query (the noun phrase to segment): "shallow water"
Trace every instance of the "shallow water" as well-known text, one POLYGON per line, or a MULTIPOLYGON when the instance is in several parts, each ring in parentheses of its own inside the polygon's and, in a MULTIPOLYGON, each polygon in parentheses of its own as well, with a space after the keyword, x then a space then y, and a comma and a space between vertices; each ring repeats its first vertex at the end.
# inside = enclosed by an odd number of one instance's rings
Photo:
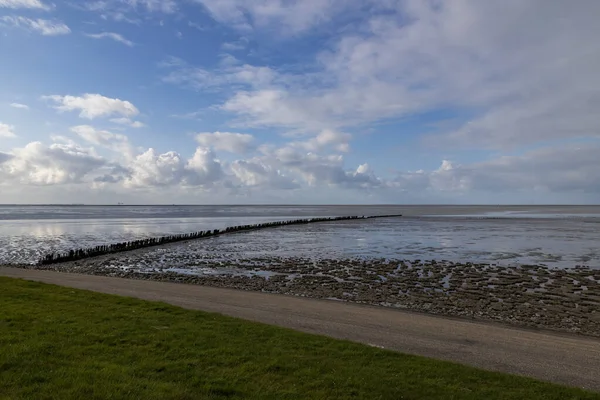
MULTIPOLYGON (((154 248, 135 256, 130 262, 151 267, 196 268, 196 259, 243 259, 267 256, 289 257, 294 256, 330 258, 363 257, 377 257, 403 259, 429 259, 497 263, 502 265, 541 264, 562 268, 584 265, 600 269, 600 206, 495 207, 491 206, 139 206, 0 206, 0 263, 34 262, 45 253, 158 236, 245 224, 314 216, 404 214, 404 218, 379 219, 293 226, 225 236, 158 249, 154 248)), ((123 253, 124 259, 131 257, 123 253)))
POLYGON ((378 258, 465 261, 512 266, 527 264, 540 264, 561 268, 570 268, 580 264, 600 269, 600 252, 598 246, 600 239, 600 222, 583 224, 579 221, 563 221, 557 226, 554 220, 464 220, 437 218, 406 218, 363 221, 352 221, 288 227, 229 235, 160 248, 151 249, 134 255, 123 255, 123 263, 161 269, 168 266, 189 269, 202 269, 220 262, 253 267, 260 264, 264 257, 284 258, 297 257, 320 259, 325 258, 378 258))
POLYGON ((210 218, 133 218, 111 219, 76 219, 6 220, 0 222, 0 263, 31 263, 35 262, 44 255, 53 252, 63 252, 73 249, 90 247, 140 239, 205 230, 220 229, 233 225, 249 224, 290 219, 293 217, 245 217, 233 219, 226 217, 214 217, 210 218))

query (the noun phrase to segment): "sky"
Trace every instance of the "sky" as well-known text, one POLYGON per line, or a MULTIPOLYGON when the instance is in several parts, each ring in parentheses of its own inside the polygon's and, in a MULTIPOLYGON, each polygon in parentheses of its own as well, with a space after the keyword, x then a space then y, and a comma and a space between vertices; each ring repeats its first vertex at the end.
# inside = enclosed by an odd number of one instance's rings
POLYGON ((0 203, 173 204, 600 204, 600 0, 301 0, 0 0, 0 203))

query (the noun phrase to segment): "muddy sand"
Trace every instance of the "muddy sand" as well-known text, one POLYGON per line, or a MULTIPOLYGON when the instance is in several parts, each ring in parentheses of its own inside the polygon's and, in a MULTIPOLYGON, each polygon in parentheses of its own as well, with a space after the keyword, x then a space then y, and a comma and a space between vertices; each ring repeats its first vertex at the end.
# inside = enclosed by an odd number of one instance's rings
POLYGON ((78 261, 45 266, 20 265, 22 268, 107 276, 133 279, 183 283, 341 301, 417 311, 435 314, 506 323, 511 325, 560 331, 600 337, 600 270, 577 266, 571 269, 554 269, 540 265, 525 265, 518 267, 454 262, 439 260, 337 259, 265 256, 225 261, 216 255, 190 260, 176 268, 169 267, 168 260, 150 264, 147 259, 148 250, 137 250, 132 252, 109 255, 78 261))

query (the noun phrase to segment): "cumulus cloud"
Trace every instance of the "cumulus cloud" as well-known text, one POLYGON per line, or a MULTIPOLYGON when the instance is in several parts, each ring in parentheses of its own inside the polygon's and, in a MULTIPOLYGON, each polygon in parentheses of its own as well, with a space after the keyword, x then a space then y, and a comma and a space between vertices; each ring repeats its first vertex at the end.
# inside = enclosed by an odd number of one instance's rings
POLYGON ((293 177, 284 175, 284 172, 270 165, 259 159, 252 160, 238 160, 231 164, 230 169, 242 186, 251 188, 256 187, 276 189, 296 189, 300 187, 293 177))
POLYGON ((132 117, 138 115, 139 111, 131 102, 113 98, 106 97, 99 94, 91 94, 87 93, 82 96, 73 96, 69 95, 63 96, 57 95, 45 96, 42 98, 51 101, 55 103, 54 108, 60 111, 80 111, 79 116, 83 118, 92 119, 100 117, 115 115, 119 115, 123 117, 132 117))
POLYGON ((325 129, 316 136, 304 142, 296 142, 291 144, 294 146, 298 146, 310 151, 320 151, 328 147, 332 147, 337 151, 344 152, 348 152, 350 148, 349 143, 352 137, 350 134, 344 133, 329 129, 325 129))
POLYGON ((79 125, 71 128, 71 131, 84 140, 89 143, 106 148, 126 156, 133 157, 133 149, 132 149, 127 136, 120 134, 115 134, 105 130, 100 130, 88 125, 79 125))
MULTIPOLYGON (((260 156, 223 163, 209 147, 199 147, 189 159, 174 151, 160 152, 150 149, 119 161, 102 158, 96 154, 94 148, 86 148, 66 138, 56 137, 57 142, 49 146, 34 142, 8 153, 0 153, 0 182, 7 184, 15 181, 25 185, 47 185, 84 184, 97 188, 115 187, 123 190, 144 189, 145 194, 168 188, 175 193, 182 190, 230 188, 240 195, 262 194, 266 190, 286 196, 285 191, 296 190, 306 194, 313 190, 354 190, 358 199, 373 195, 397 200, 407 196, 432 200, 461 197, 473 201, 473 193, 487 193, 496 197, 510 192, 512 199, 536 193, 541 197, 558 195, 597 196, 600 191, 600 171, 597 167, 600 151, 600 145, 587 143, 542 148, 513 156, 500 156, 483 162, 464 164, 443 160, 435 170, 402 171, 392 178, 382 178, 366 162, 350 169, 343 156, 334 154, 324 155, 303 151, 297 147, 260 146, 260 156)), ((130 146, 125 136, 82 125, 71 129, 80 138, 93 145, 121 152, 118 146, 130 146)))
POLYGON ((162 186, 170 185, 182 182, 185 175, 185 160, 177 153, 172 151, 162 154, 158 154, 154 149, 150 148, 145 152, 137 156, 130 166, 131 171, 131 175, 125 182, 126 186, 133 187, 162 186))
POLYGON ((29 110, 29 106, 24 104, 18 103, 11 103, 10 106, 11 107, 19 109, 29 110))
POLYGON ((40 0, 0 0, 0 8, 21 9, 33 9, 48 10, 51 8, 40 0))
POLYGON ((170 151, 159 155, 154 149, 150 148, 145 152, 139 155, 128 165, 130 173, 124 183, 126 187, 138 188, 145 187, 158 187, 180 185, 200 186, 209 185, 221 177, 222 172, 220 163, 215 158, 214 154, 208 149, 198 148, 193 157, 189 160, 185 160, 178 152, 170 151))
POLYGON ((93 34, 84 34, 88 37, 95 39, 102 39, 107 38, 112 40, 123 44, 127 46, 131 47, 135 46, 133 42, 125 38, 120 34, 112 32, 101 32, 103 33, 93 34))
POLYGON ((516 156, 501 156, 487 161, 470 164, 455 164, 445 159, 437 170, 431 171, 401 172, 393 179, 386 183, 390 187, 406 191, 422 192, 426 191, 443 192, 470 193, 474 191, 501 194, 529 193, 534 192, 559 194, 564 193, 600 193, 600 170, 597 166, 600 155, 600 146, 596 144, 572 144, 567 146, 555 147, 545 147, 516 156))
POLYGON ((556 147, 547 147, 528 152, 518 156, 505 156, 484 162, 458 168, 453 175, 467 181, 470 188, 498 192, 509 190, 527 191, 532 190, 540 190, 557 193, 574 191, 600 193, 600 172, 598 166, 598 159, 600 159, 600 145, 585 143, 556 147))
POLYGON ((366 164, 362 165, 355 169, 348 169, 345 165, 344 156, 337 154, 322 155, 312 152, 302 151, 300 147, 292 144, 282 147, 261 146, 260 150, 264 155, 254 160, 277 170, 280 174, 293 178, 295 182, 311 186, 329 186, 353 189, 369 189, 379 186, 381 182, 366 164))
POLYGON ((220 150, 240 154, 248 152, 254 148, 254 139, 252 135, 248 134, 225 132, 221 132, 217 131, 212 133, 206 132, 196 134, 196 140, 201 146, 210 147, 216 150, 220 150))
POLYGON ((106 160, 98 156, 88 149, 72 144, 61 144, 55 143, 49 146, 45 146, 40 142, 33 142, 28 144, 23 148, 14 149, 12 157, 0 165, 0 175, 9 180, 16 180, 22 184, 39 185, 51 185, 82 182, 84 177, 101 167, 107 164, 106 160))
POLYGON ((186 168, 190 173, 187 175, 185 183, 196 186, 199 185, 209 185, 218 180, 223 176, 222 166, 219 160, 216 159, 216 155, 209 148, 198 147, 192 158, 187 163, 186 168))
POLYGON ((14 126, 6 124, 0 122, 0 138, 12 138, 16 137, 15 133, 14 132, 14 126))
MULTIPOLYGON (((290 147, 263 149, 263 155, 249 159, 240 159, 228 164, 222 163, 211 148, 200 146, 188 160, 176 151, 161 153, 151 148, 141 153, 135 153, 126 136, 84 125, 70 128, 79 138, 92 145, 112 150, 120 155, 129 152, 130 156, 123 158, 118 162, 114 159, 110 161, 98 156, 93 148, 86 148, 67 138, 55 137, 56 142, 47 148, 39 142, 30 143, 24 149, 15 149, 12 156, 3 156, 2 175, 12 179, 18 179, 22 184, 47 185, 74 183, 93 184, 97 187, 109 185, 119 185, 126 189, 171 187, 175 188, 196 187, 206 188, 218 185, 239 190, 270 189, 298 189, 309 186, 337 187, 363 190, 380 186, 381 182, 366 163, 355 169, 345 169, 343 156, 335 155, 322 156, 290 147)), ((219 137, 210 135, 209 141, 219 137)))
MULTIPOLYGON (((119 185, 125 189, 172 187, 207 187, 225 178, 221 163, 210 149, 199 147, 190 159, 186 159, 176 152, 170 151, 162 154, 151 148, 144 152, 125 159, 120 162, 103 158, 96 154, 93 148, 86 148, 70 140, 65 139, 47 146, 39 142, 28 143, 24 148, 13 149, 12 154, 0 153, 0 182, 16 181, 24 185, 47 185, 86 184, 96 188, 112 185, 119 185)), ((72 127, 73 132, 88 143, 118 151, 129 148, 128 140, 125 136, 95 129, 89 126, 72 127)))
POLYGON ((310 186, 317 186, 322 184, 355 188, 359 187, 366 188, 377 186, 379 183, 373 174, 358 171, 361 167, 354 171, 349 171, 344 168, 344 158, 340 155, 320 156, 313 153, 308 153, 302 157, 301 162, 296 162, 287 166, 292 170, 299 172, 310 186))
MULTIPOLYGON (((363 1, 361 19, 345 14, 360 2, 263 0, 253 2, 199 0, 215 20, 246 31, 248 36, 297 37, 339 17, 351 23, 328 38, 325 48, 298 65, 256 64, 230 56, 224 56, 214 69, 192 65, 173 57, 162 63, 165 81, 203 92, 218 91, 222 102, 209 109, 229 113, 228 132, 200 132, 195 139, 199 146, 191 157, 168 149, 131 150, 131 156, 115 165, 103 164, 84 176, 88 181, 127 188, 195 188, 221 185, 261 193, 267 189, 291 189, 313 191, 346 189, 394 194, 419 193, 428 198, 484 192, 489 193, 599 193, 598 145, 600 116, 596 111, 600 105, 600 42, 592 39, 599 36, 600 2, 583 1, 572 7, 555 0, 507 1, 500 4, 470 0, 440 2, 435 0, 363 1), (404 121, 413 118, 433 130, 425 144, 442 148, 438 167, 402 171, 393 176, 381 175, 382 160, 343 157, 358 131, 389 119, 404 121), (444 153, 452 146, 495 150, 486 161, 466 162, 444 153), (285 137, 275 145, 256 143, 259 139, 244 133, 250 127, 266 128, 285 137), (220 152, 237 154, 235 161, 219 161, 220 152)), ((131 102, 92 94, 47 97, 59 111, 77 111, 82 118, 108 117, 113 123, 135 128, 139 112, 131 102)), ((141 12, 169 13, 175 11, 175 2, 120 0, 105 0, 87 4, 103 15, 149 18, 141 12)), ((93 149, 82 150, 93 156, 96 147, 118 151, 119 145, 132 147, 125 136, 83 125, 71 131, 93 149)), ((17 152, 0 154, 3 174, 24 157, 17 152)), ((78 144, 65 141, 54 145, 77 149, 78 144)), ((235 50, 237 43, 225 43, 222 49, 235 50)), ((182 117, 197 117, 196 112, 182 117)))
POLYGON ((1 164, 11 159, 13 156, 10 154, 2 152, 0 152, 0 164, 1 164))

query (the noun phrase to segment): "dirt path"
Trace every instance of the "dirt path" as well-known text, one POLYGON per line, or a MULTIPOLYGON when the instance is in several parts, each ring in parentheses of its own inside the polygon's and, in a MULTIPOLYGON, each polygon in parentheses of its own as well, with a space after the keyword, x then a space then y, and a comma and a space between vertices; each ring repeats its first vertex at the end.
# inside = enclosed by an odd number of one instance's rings
POLYGON ((160 301, 187 308, 208 311, 279 326, 368 344, 398 351, 457 362, 486 369, 529 376, 548 381, 600 391, 600 339, 511 328, 499 325, 399 311, 390 309, 337 302, 181 284, 133 280, 106 277, 9 268, 0 267, 0 275, 31 280, 100 292, 160 301))

